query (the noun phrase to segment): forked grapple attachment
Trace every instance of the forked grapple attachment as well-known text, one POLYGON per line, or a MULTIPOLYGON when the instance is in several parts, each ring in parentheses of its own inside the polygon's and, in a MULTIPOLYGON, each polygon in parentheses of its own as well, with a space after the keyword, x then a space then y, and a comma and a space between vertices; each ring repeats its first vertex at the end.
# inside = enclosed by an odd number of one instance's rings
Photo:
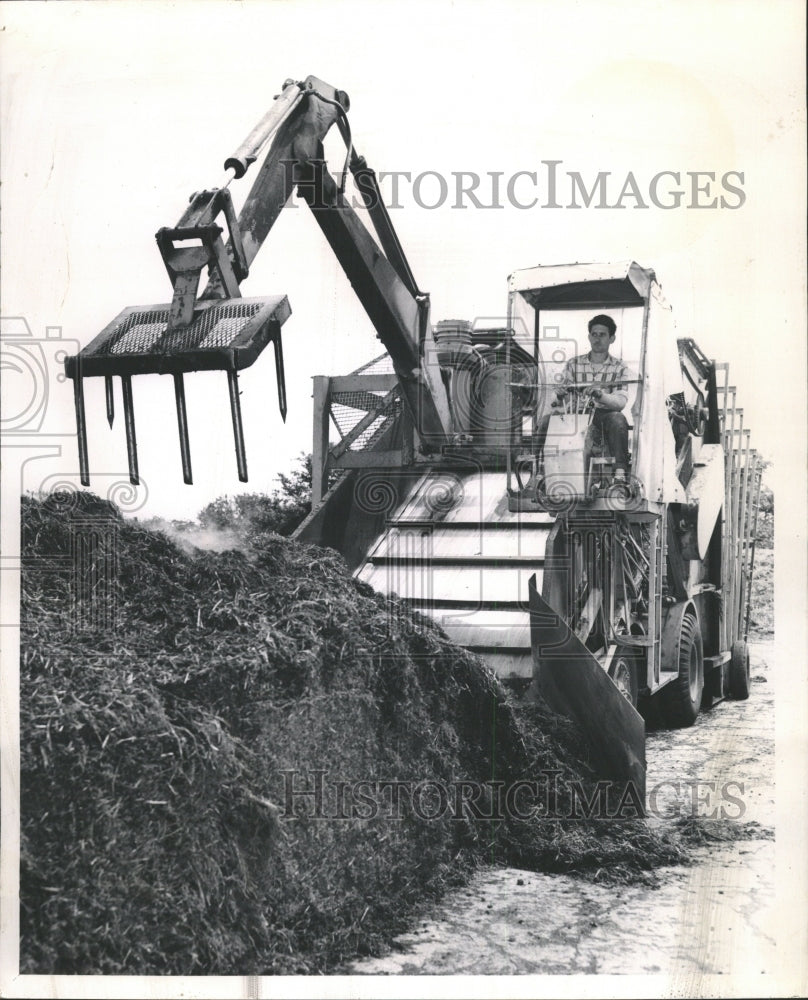
POLYGON ((286 399, 281 336, 281 327, 291 313, 287 297, 240 298, 240 282, 246 278, 257 247, 253 239, 248 253, 228 188, 232 178, 242 176, 261 150, 301 105, 304 95, 318 86, 328 87, 311 77, 301 83, 288 81, 270 110, 225 165, 229 175, 220 187, 194 193, 176 226, 158 229, 156 240, 174 291, 169 304, 124 309, 80 354, 65 359, 65 371, 74 383, 81 484, 89 486, 89 474, 83 378, 104 375, 107 420, 111 427, 114 420, 113 375, 121 378, 130 480, 136 486, 139 481, 131 376, 150 373, 173 374, 184 482, 193 482, 183 377, 186 372, 221 369, 227 371, 239 480, 247 482, 247 467, 238 388, 238 371, 251 365, 271 340, 274 345, 280 413, 286 419, 286 399), (226 246, 218 220, 223 217, 229 238, 226 246), (200 297, 200 281, 205 271, 210 282, 200 297))
POLYGON ((239 479, 247 482, 247 467, 238 388, 238 372, 251 365, 270 342, 274 344, 279 402, 282 418, 286 418, 286 399, 281 334, 281 327, 292 311, 285 295, 261 298, 236 298, 196 301, 189 325, 171 327, 172 304, 125 308, 82 352, 65 360, 66 375, 73 379, 81 484, 89 486, 89 468, 83 386, 83 378, 98 376, 105 377, 106 416, 111 427, 114 419, 113 377, 117 375, 121 380, 130 480, 137 486, 139 479, 131 376, 143 374, 173 374, 184 483, 192 483, 190 448, 183 378, 186 372, 221 369, 227 372, 239 479))
POLYGON ((220 186, 195 192, 176 225, 159 229, 155 238, 173 289, 168 305, 126 309, 86 348, 66 361, 66 373, 74 381, 81 482, 89 486, 86 427, 82 386, 84 377, 104 376, 107 421, 115 419, 111 377, 119 375, 122 385, 131 482, 138 481, 131 375, 156 372, 174 374, 183 478, 192 481, 183 379, 184 372, 220 368, 227 371, 239 477, 246 482, 247 472, 237 376, 272 339, 275 351, 280 409, 285 420, 286 404, 280 329, 290 312, 286 298, 242 299, 239 288, 267 235, 295 191, 309 207, 391 357, 406 405, 417 428, 420 448, 432 453, 449 441, 452 418, 432 343, 428 295, 419 290, 392 226, 373 172, 355 149, 347 119, 348 95, 312 75, 301 81, 287 80, 271 108, 224 165, 228 175, 220 186), (322 140, 335 123, 347 147, 342 181, 338 185, 327 169, 322 140), (269 147, 237 218, 228 185, 245 174, 264 148, 269 147), (346 172, 351 171, 377 237, 375 238, 344 195, 346 172), (204 274, 208 283, 199 294, 204 274))

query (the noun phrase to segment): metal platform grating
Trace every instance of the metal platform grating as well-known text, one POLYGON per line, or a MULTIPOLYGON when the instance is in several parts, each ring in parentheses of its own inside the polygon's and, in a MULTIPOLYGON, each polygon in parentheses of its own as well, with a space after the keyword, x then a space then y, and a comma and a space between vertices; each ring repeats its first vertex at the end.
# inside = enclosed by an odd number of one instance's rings
MULTIPOLYGON (((359 406, 356 399, 352 400, 354 396, 362 396, 362 401, 366 403, 369 395, 376 396, 380 404, 384 397, 385 393, 357 393, 348 392, 334 394, 331 401, 331 416, 341 437, 345 437, 369 411, 367 406, 359 406)), ((351 445, 351 450, 362 450, 368 446, 388 424, 398 416, 402 405, 397 392, 376 419, 367 427, 361 433, 351 445)))
POLYGON ((245 324, 261 310, 261 303, 228 303, 227 305, 210 307, 198 316, 188 327, 166 334, 169 317, 169 309, 136 311, 128 314, 109 335, 105 343, 98 348, 98 352, 109 353, 116 356, 131 354, 143 354, 162 350, 181 351, 203 348, 223 348, 228 346, 243 328, 245 324))
POLYGON ((65 358, 65 372, 70 379, 100 376, 129 376, 145 374, 180 374, 204 370, 238 371, 251 365, 270 342, 275 341, 276 362, 282 366, 280 350, 280 329, 291 313, 286 295, 256 298, 201 301, 197 304, 192 321, 188 326, 169 329, 172 305, 168 303, 128 307, 121 312, 78 354, 65 358))
POLYGON ((352 375, 361 374, 394 374, 394 368, 392 360, 389 354, 385 353, 361 366, 351 373, 352 375))
MULTIPOLYGON (((355 390, 346 392, 334 392, 331 398, 331 417, 341 437, 344 438, 368 413, 377 408, 388 392, 380 390, 363 391, 355 390)), ((398 417, 401 411, 400 389, 396 391, 376 419, 364 429, 351 444, 350 451, 362 451, 371 446, 398 417)), ((394 374, 392 360, 388 354, 383 354, 353 371, 350 375, 394 374)))

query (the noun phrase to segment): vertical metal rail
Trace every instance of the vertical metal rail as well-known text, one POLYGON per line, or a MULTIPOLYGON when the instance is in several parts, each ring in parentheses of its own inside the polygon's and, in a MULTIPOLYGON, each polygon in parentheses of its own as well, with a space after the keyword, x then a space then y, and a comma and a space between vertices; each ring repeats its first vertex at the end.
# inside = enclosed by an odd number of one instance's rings
MULTIPOLYGON (((538 408, 541 397, 541 389, 538 384, 541 376, 540 371, 539 342, 541 307, 535 309, 533 345, 533 355, 535 363, 536 379, 537 383, 536 390, 536 404, 531 413, 531 440, 535 442, 538 429, 539 419, 538 408)), ((515 338, 515 327, 513 321, 512 295, 509 299, 508 316, 508 327, 515 338)))
POLYGON ((760 496, 762 484, 763 465, 762 461, 756 453, 755 477, 753 488, 753 504, 750 531, 751 539, 749 558, 749 568, 745 611, 743 623, 743 638, 746 639, 748 633, 751 611, 752 585, 753 579, 757 529, 757 519, 759 514, 760 496))
POLYGON ((734 443, 736 410, 735 403, 736 387, 728 385, 725 407, 725 429, 724 434, 725 464, 725 542, 722 555, 722 596, 721 613, 723 628, 724 650, 728 650, 731 646, 733 639, 731 621, 732 565, 734 541, 734 524, 732 515, 734 490, 734 472, 735 466, 734 443))
POLYGON ((729 365, 725 363, 716 363, 716 391, 722 395, 722 402, 719 413, 719 441, 723 449, 725 466, 724 473, 725 494, 721 512, 721 560, 720 575, 721 605, 719 609, 719 646, 720 650, 728 649, 726 618, 723 608, 724 592, 724 582, 726 578, 727 553, 729 528, 728 521, 728 485, 727 436, 726 432, 729 392, 729 365), (722 373, 723 379, 722 384, 718 385, 718 372, 722 373))
POLYGON ((277 329, 274 339, 274 349, 276 368, 276 377, 279 407, 283 422, 286 423, 287 411, 287 402, 284 363, 282 342, 280 329, 277 329))
POLYGON ((737 637, 737 625, 735 613, 738 578, 739 542, 740 460, 740 444, 742 440, 743 414, 740 408, 735 411, 739 421, 739 426, 734 429, 732 444, 732 492, 730 513, 732 529, 732 541, 729 554, 728 573, 728 590, 726 610, 729 627, 729 639, 730 647, 737 637))
POLYGON ((751 570, 750 555, 751 551, 754 519, 754 490, 757 471, 757 452, 750 447, 747 462, 747 484, 745 514, 743 533, 744 543, 743 547, 744 575, 744 584, 739 603, 739 637, 744 639, 744 624, 747 592, 751 570))
POLYGON ((730 624, 730 644, 737 640, 737 619, 735 613, 737 600, 738 576, 740 552, 740 524, 739 517, 741 486, 741 449, 743 438, 743 408, 737 408, 734 413, 738 418, 738 427, 734 430, 732 453, 733 461, 732 484, 732 507, 731 512, 733 537, 728 572, 730 583, 730 591, 727 611, 730 624))
MULTIPOLYGON (((632 411, 638 413, 638 419, 633 421, 637 428, 641 425, 644 412, 646 387, 648 380, 647 366, 648 362, 647 350, 650 309, 650 296, 644 298, 641 334, 639 381, 632 411)), ((640 449, 640 442, 638 432, 635 428, 632 442, 634 453, 632 465, 637 469, 640 449)))
POLYGON ((728 481, 729 486, 728 509, 729 534, 728 539, 726 573, 724 580, 724 612, 727 624, 727 648, 730 648, 735 639, 731 612, 733 597, 736 532, 735 507, 737 492, 737 453, 735 443, 737 430, 735 425, 738 414, 735 397, 736 393, 735 387, 730 387, 732 399, 731 408, 730 433, 728 447, 729 470, 728 481))
POLYGON ((131 376, 122 374, 121 379, 128 460, 130 482, 134 485, 139 485, 139 479, 136 437, 131 376))
POLYGON ((313 381, 313 437, 312 460, 312 508, 320 504, 326 491, 328 478, 329 427, 330 405, 330 378, 326 376, 314 376, 313 381))
POLYGON ((76 416, 78 449, 79 455, 80 483, 84 486, 90 486, 89 475, 88 453, 85 409, 82 377, 77 370, 74 380, 74 403, 76 416))
POLYGON ((655 517, 649 524, 648 609, 648 635, 652 641, 651 669, 655 683, 659 684, 661 668, 662 572, 665 557, 664 546, 664 531, 660 531, 660 518, 655 517))
POLYGON ((722 596, 719 634, 721 650, 728 650, 737 639, 746 637, 751 609, 751 587, 754 563, 756 522, 758 513, 762 467, 758 453, 751 448, 751 431, 744 428, 743 409, 736 406, 736 387, 729 385, 729 365, 723 363, 715 365, 715 371, 723 374, 722 384, 715 387, 724 396, 719 410, 720 438, 725 454, 725 499, 722 528, 721 591, 722 596))
POLYGON ((749 478, 751 470, 751 435, 750 430, 746 429, 743 436, 744 442, 742 456, 742 476, 739 524, 739 564, 738 568, 739 584, 735 610, 736 624, 736 636, 741 637, 744 606, 743 605, 747 587, 748 573, 747 557, 748 553, 748 533, 749 519, 748 515, 749 493, 749 478))
MULTIPOLYGON (((509 438, 506 453, 506 493, 509 498, 512 491, 513 457, 514 448, 518 449, 521 442, 521 415, 518 430, 518 444, 516 440, 517 432, 511 420, 508 434, 509 438)), ((511 349, 511 336, 506 337, 505 371, 510 373, 511 349)), ((511 327, 512 299, 513 293, 510 293, 508 301, 508 312, 507 323, 509 331, 511 327)), ((512 406, 513 395, 514 391, 512 386, 509 390, 509 407, 512 406)), ((509 373, 508 378, 509 382, 513 380, 513 376, 509 373)), ((538 382, 538 367, 537 369, 536 379, 538 382)), ((454 409, 454 400, 450 404, 454 409)))
MULTIPOLYGON (((607 626, 605 630, 605 642, 608 647, 609 635, 614 629, 616 614, 617 569, 616 560, 617 545, 616 534, 616 520, 609 525, 607 532, 604 536, 608 552, 608 574, 606 582, 608 586, 606 605, 608 618, 607 626)), ((628 628, 628 621, 625 626, 628 628)))
POLYGON ((413 464, 415 457, 414 427, 411 415, 407 407, 401 406, 399 413, 399 418, 401 430, 401 445, 402 465, 409 466, 413 464))
POLYGON ((192 484, 192 474, 187 417, 183 373, 173 373, 176 406, 177 410, 178 427, 183 475, 184 484, 192 484))
POLYGON ((105 391, 106 413, 108 423, 110 428, 113 428, 114 418, 114 402, 113 379, 112 375, 105 375, 105 391))
POLYGON ((740 615, 742 595, 746 592, 746 575, 744 565, 744 526, 746 522, 746 487, 747 465, 749 446, 749 430, 745 429, 739 434, 738 441, 738 519, 737 526, 738 538, 735 550, 736 554, 735 571, 735 603, 732 610, 733 620, 733 626, 736 640, 740 635, 740 615))
POLYGON ((238 383, 238 373, 233 370, 228 370, 228 384, 236 455, 239 480, 243 482, 248 482, 246 456, 241 413, 238 383))
POLYGON ((657 537, 656 541, 657 553, 656 580, 656 618, 657 622, 655 640, 660 672, 662 665, 662 644, 661 640, 663 621, 662 609, 663 605, 663 583, 665 571, 667 564, 667 504, 664 515, 657 520, 657 537))

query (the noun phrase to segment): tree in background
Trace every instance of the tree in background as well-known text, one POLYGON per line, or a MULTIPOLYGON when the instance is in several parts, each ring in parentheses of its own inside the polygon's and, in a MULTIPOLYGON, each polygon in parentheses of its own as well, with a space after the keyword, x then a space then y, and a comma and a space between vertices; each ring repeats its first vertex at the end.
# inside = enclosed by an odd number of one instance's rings
POLYGON ((774 497, 772 489, 763 483, 761 487, 756 533, 756 544, 759 548, 770 549, 774 547, 774 497))
POLYGON ((244 541, 256 535, 271 532, 286 536, 290 535, 311 511, 312 456, 301 453, 298 459, 298 466, 288 474, 279 473, 278 478, 281 486, 270 493, 249 493, 219 497, 201 510, 198 516, 199 525, 204 529, 234 533, 244 541))

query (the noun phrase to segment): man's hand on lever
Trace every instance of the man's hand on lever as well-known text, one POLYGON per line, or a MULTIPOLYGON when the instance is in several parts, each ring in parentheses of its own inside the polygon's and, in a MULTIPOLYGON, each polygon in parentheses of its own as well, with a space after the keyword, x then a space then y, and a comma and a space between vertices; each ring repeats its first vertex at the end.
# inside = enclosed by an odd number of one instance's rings
POLYGON ((554 390, 555 397, 551 404, 551 408, 557 408, 566 398, 569 391, 567 387, 561 386, 557 386, 554 390))
POLYGON ((622 411, 627 402, 625 393, 621 392, 606 392, 602 387, 594 387, 588 391, 587 395, 594 403, 598 404, 598 408, 616 412, 622 411))

